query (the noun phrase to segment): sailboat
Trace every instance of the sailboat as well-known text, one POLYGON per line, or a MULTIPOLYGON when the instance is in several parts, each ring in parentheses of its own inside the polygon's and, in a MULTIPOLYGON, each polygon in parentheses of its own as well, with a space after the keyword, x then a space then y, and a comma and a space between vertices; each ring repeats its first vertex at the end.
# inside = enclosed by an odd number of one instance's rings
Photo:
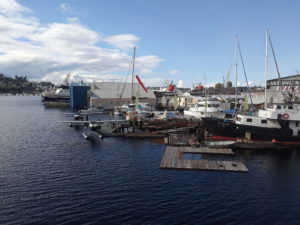
MULTIPOLYGON (((127 110, 128 111, 135 107, 134 106, 133 101, 131 104, 125 105, 127 104, 120 106, 115 106, 114 109, 114 115, 118 115, 118 116, 126 114, 127 110)), ((134 47, 132 63, 130 66, 132 65, 132 78, 131 87, 131 91, 132 101, 133 99, 133 80, 135 65, 135 59, 136 47, 134 47)), ((120 100, 121 100, 125 87, 128 75, 128 73, 122 90, 122 91, 120 95, 120 100)))
MULTIPOLYGON (((139 114, 139 116, 148 116, 151 112, 155 110, 149 103, 143 103, 139 102, 139 97, 137 91, 135 94, 134 82, 134 78, 136 79, 145 92, 148 92, 138 75, 135 75, 135 63, 136 51, 136 47, 134 47, 132 63, 132 69, 131 90, 131 97, 132 101, 130 104, 126 104, 121 106, 116 106, 114 109, 114 114, 116 115, 120 115, 129 114, 130 120, 138 115, 135 114, 139 114)), ((125 88, 126 80, 121 94, 120 97, 121 98, 125 88)), ((128 118, 128 116, 125 117, 128 118)))

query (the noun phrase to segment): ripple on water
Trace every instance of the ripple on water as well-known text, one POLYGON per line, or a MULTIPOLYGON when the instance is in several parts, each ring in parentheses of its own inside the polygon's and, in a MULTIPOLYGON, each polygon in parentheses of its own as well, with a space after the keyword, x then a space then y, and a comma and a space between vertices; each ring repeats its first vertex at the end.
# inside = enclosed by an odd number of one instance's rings
POLYGON ((256 153, 240 152, 233 158, 243 161, 251 171, 247 173, 232 173, 205 171, 160 170, 159 166, 165 146, 142 140, 128 140, 120 138, 109 138, 101 140, 98 144, 91 144, 82 138, 81 132, 59 122, 68 119, 63 110, 43 108, 38 97, 0 97, 0 144, 0 224, 141 224, 295 224, 299 224, 300 198, 299 188, 300 180, 300 152, 294 151, 281 155, 270 153, 256 153))

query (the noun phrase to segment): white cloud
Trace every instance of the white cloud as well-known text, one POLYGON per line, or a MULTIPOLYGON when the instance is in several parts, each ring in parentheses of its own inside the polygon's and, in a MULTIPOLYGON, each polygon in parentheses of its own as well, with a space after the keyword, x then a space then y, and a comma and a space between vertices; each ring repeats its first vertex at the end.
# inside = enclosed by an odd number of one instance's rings
MULTIPOLYGON (((124 34, 106 37, 91 29, 79 23, 79 18, 73 18, 69 19, 69 23, 59 23, 41 24, 37 18, 31 16, 30 10, 22 6, 13 0, 5 1, 1 0, 0 9, 0 30, 2 31, 0 42, 0 64, 1 72, 7 75, 27 75, 28 78, 38 80, 40 79, 52 81, 62 80, 67 73, 77 74, 87 79, 103 80, 110 79, 120 79, 126 75, 130 64, 132 60, 132 53, 127 50, 134 46, 139 41, 138 37, 132 34, 124 34), (113 44, 115 48, 113 49, 101 47, 100 45, 108 42, 113 44)), ((158 57, 154 55, 136 57, 136 71, 139 73, 146 73, 150 75, 152 71, 162 60, 158 57)))
POLYGON ((215 84, 217 83, 211 82, 213 83, 208 83, 204 85, 204 86, 208 88, 209 87, 215 87, 215 84))
POLYGON ((122 49, 127 50, 134 47, 139 40, 139 37, 136 36, 132 34, 123 34, 119 35, 115 35, 107 37, 104 41, 105 41, 110 44, 118 48, 122 49))
POLYGON ((0 5, 0 13, 5 15, 10 16, 14 15, 21 13, 28 13, 32 11, 26 7, 23 6, 18 3, 14 0, 1 0, 0 5))
POLYGON ((71 6, 70 5, 66 3, 61 3, 63 4, 60 4, 59 8, 62 12, 66 12, 71 10, 71 6))
POLYGON ((184 81, 183 80, 179 80, 177 86, 179 88, 183 88, 184 86, 184 81))
POLYGON ((180 70, 172 69, 174 70, 170 70, 169 73, 170 75, 174 75, 180 72, 180 70))
POLYGON ((67 20, 69 23, 79 23, 79 18, 77 17, 68 17, 67 20))

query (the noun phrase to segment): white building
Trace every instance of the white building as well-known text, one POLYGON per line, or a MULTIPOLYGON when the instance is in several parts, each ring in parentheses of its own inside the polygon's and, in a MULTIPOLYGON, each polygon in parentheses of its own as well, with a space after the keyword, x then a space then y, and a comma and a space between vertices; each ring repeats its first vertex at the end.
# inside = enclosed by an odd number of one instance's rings
POLYGON ((295 102, 299 103, 300 101, 300 75, 292 75, 294 76, 282 77, 280 80, 279 78, 270 80, 267 81, 267 102, 270 103, 282 103, 286 101, 289 102, 295 102))
POLYGON ((112 82, 95 82, 91 85, 90 106, 102 106, 106 108, 112 108, 115 106, 120 106, 124 104, 132 103, 132 96, 139 98, 139 102, 145 102, 149 103, 154 107, 156 103, 156 98, 152 90, 147 90, 147 93, 138 83, 130 84, 132 83, 112 82))

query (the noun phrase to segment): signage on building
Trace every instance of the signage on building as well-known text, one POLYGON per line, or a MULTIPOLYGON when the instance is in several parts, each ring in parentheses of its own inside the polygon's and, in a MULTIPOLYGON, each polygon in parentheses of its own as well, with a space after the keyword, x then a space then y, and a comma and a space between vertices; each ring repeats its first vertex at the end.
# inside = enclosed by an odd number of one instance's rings
POLYGON ((267 85, 268 87, 275 86, 300 86, 300 80, 273 80, 271 81, 267 81, 267 85))

